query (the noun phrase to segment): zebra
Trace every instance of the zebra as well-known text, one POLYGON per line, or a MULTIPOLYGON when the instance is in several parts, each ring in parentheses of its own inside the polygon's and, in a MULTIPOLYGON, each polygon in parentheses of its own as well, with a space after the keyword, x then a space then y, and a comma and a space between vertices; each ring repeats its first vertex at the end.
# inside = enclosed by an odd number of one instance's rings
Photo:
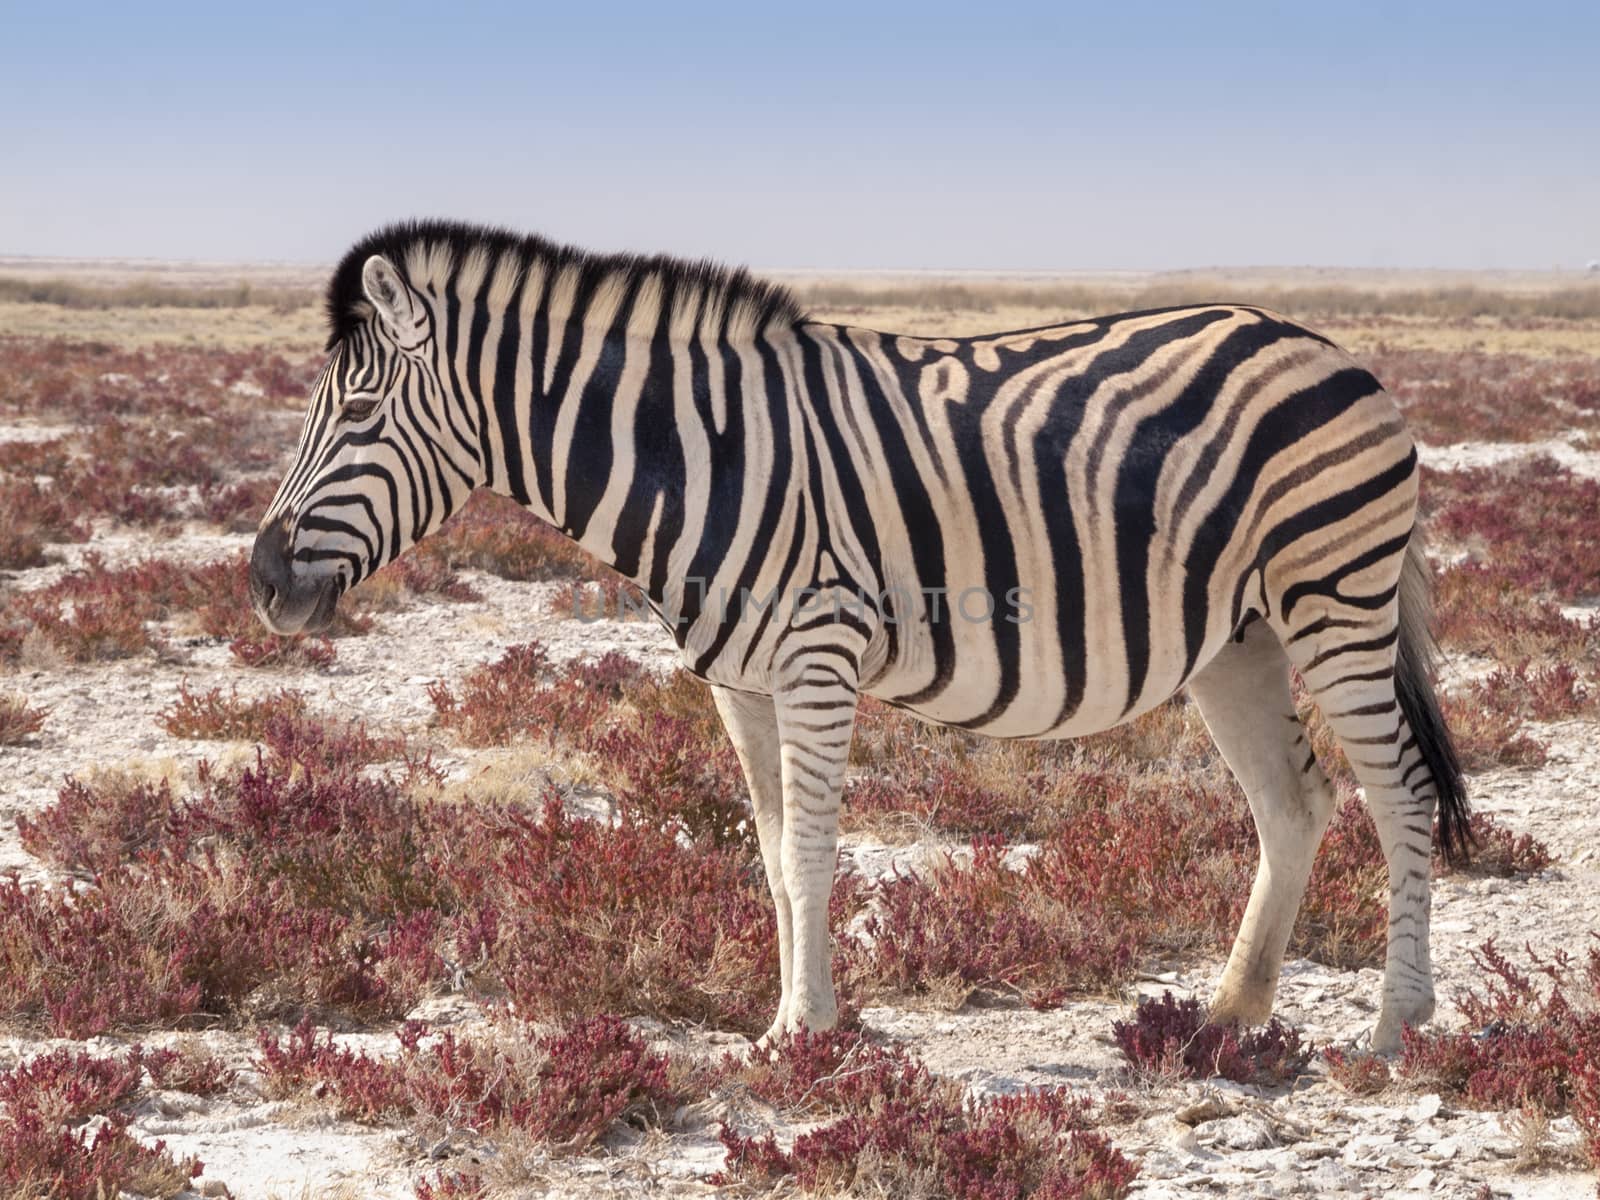
POLYGON ((313 393, 294 460, 261 522, 249 565, 253 608, 280 635, 325 627, 342 593, 431 533, 479 487, 509 496, 640 587, 674 638, 684 667, 708 683, 744 772, 777 923, 781 1000, 767 1037, 836 1024, 827 913, 836 866, 840 798, 859 697, 871 696, 929 722, 1004 738, 1067 738, 1109 729, 1187 690, 1254 814, 1261 856, 1241 926, 1210 1004, 1213 1020, 1267 1021, 1292 927, 1335 797, 1291 700, 1291 667, 1324 714, 1362 786, 1387 861, 1389 930, 1375 1047, 1389 1052, 1435 1008, 1428 934, 1433 823, 1447 858, 1464 855, 1472 842, 1462 773, 1435 696, 1427 569, 1417 517, 1418 456, 1398 410, 1376 379, 1325 337, 1261 307, 1220 303, 1138 311, 978 337, 912 337, 811 320, 785 288, 703 261, 592 253, 497 229, 432 221, 395 224, 360 240, 341 260, 327 288, 328 356, 313 393))

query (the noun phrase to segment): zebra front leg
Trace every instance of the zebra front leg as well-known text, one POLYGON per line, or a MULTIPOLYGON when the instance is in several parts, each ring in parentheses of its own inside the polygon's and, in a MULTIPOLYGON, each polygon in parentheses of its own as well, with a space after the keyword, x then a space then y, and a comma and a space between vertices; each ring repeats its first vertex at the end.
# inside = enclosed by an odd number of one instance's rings
POLYGON ((792 990, 793 924, 789 895, 785 885, 781 853, 784 820, 783 789, 780 762, 780 742, 773 698, 712 686, 714 701, 741 763, 750 792, 756 828, 768 885, 775 907, 781 992, 777 1015, 757 1045, 764 1045, 787 1029, 792 990))
POLYGON ((1210 1009, 1213 1020, 1261 1024, 1270 1017, 1285 952, 1321 838, 1336 806, 1334 792, 1317 762, 1293 705, 1289 687, 1289 661, 1279 641, 1263 621, 1247 625, 1239 641, 1230 643, 1190 682, 1189 689, 1219 750, 1247 796, 1258 834, 1261 856, 1247 908, 1210 1009))
POLYGON ((790 681, 775 696, 780 736, 783 792, 782 875, 793 912, 793 956, 786 1029, 828 1030, 837 1023, 837 1003, 832 980, 828 909, 837 862, 838 815, 857 702, 854 660, 846 666, 836 649, 791 658, 790 681))

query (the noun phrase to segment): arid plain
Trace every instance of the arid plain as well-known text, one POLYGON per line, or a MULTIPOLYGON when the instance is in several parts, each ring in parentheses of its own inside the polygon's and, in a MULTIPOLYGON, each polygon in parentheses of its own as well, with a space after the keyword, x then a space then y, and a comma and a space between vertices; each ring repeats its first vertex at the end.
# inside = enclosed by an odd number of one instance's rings
POLYGON ((1324 735, 1317 749, 1345 796, 1306 900, 1272 1027, 1248 1032, 1205 1026, 1202 1012, 1246 898, 1256 856, 1248 810, 1190 707, 1179 700, 1109 735, 1053 745, 987 743, 865 706, 853 755, 835 933, 849 1019, 841 1032, 748 1055, 776 995, 772 926, 737 767, 702 686, 674 672, 668 636, 646 621, 578 619, 619 609, 620 584, 509 504, 474 501, 445 531, 350 596, 332 640, 279 641, 253 623, 242 581, 251 528, 291 454, 323 337, 317 268, 0 259, 0 871, 0 1125, 0 1197, 221 1194, 243 1197, 786 1194, 886 1196, 1594 1195, 1600 1131, 1600 282, 1577 273, 1262 271, 1048 275, 780 273, 817 317, 909 333, 973 334, 1113 310, 1213 299, 1263 302, 1323 330, 1369 365, 1403 405, 1421 446, 1449 717, 1468 763, 1481 849, 1473 866, 1436 875, 1434 940, 1441 1010, 1394 1061, 1361 1049, 1378 997, 1384 923, 1382 860, 1350 775, 1324 735))

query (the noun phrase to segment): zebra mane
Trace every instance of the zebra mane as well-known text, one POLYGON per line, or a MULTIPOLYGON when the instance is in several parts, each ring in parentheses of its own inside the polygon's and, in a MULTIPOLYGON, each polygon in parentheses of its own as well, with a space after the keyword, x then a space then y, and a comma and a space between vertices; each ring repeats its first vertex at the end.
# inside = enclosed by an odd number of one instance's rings
POLYGON ((682 313, 691 300, 701 300, 701 311, 718 310, 726 314, 726 328, 758 332, 772 325, 796 325, 806 314, 787 287, 754 277, 745 268, 731 268, 706 259, 688 260, 662 255, 597 253, 500 228, 437 220, 417 220, 388 225, 359 240, 344 256, 331 276, 326 295, 329 351, 348 337, 371 312, 362 288, 363 265, 373 254, 382 254, 418 291, 471 271, 487 282, 511 255, 511 264, 522 274, 540 266, 547 281, 569 272, 575 283, 574 294, 587 297, 590 310, 612 313, 636 283, 651 280, 674 297, 674 308, 682 313))

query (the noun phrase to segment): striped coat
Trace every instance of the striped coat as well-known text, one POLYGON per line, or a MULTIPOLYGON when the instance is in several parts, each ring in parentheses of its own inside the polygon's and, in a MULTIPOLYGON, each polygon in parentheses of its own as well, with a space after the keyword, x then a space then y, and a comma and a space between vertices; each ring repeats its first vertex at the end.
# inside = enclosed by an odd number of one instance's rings
POLYGON ((780 928, 783 997, 774 1030, 834 1020, 825 918, 836 853, 838 803, 857 699, 870 694, 933 721, 1003 737, 1066 737, 1107 729, 1188 688, 1253 805, 1264 864, 1213 1006, 1215 1015, 1263 1020, 1332 795, 1288 698, 1289 666, 1298 667, 1362 778, 1391 866, 1391 939, 1377 1040, 1386 1046, 1433 1009, 1427 931, 1429 832, 1436 809, 1451 851, 1466 828, 1460 775, 1430 687, 1424 562, 1415 528, 1417 456, 1397 409, 1374 378, 1324 338, 1261 308, 1224 304, 1125 314, 978 338, 912 338, 808 320, 783 290, 704 264, 592 255, 470 226, 427 224, 385 229, 352 249, 330 284, 330 362, 314 393, 298 456, 262 524, 251 571, 257 611, 280 632, 326 623, 339 594, 431 531, 479 485, 507 493, 641 586, 677 641, 686 667, 709 682, 745 768, 780 928))

